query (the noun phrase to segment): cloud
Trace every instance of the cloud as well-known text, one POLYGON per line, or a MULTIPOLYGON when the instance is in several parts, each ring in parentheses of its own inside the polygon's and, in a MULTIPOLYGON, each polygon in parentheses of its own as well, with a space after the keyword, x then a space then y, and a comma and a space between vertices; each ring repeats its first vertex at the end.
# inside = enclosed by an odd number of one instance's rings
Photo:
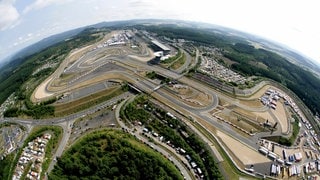
POLYGON ((12 25, 16 23, 18 20, 20 16, 20 15, 17 10, 13 5, 14 1, 1 1, 0 4, 0 29, 1 31, 5 30, 9 28, 12 28, 12 25))
MULTIPOLYGON (((31 41, 35 38, 34 37, 33 33, 29 33, 18 37, 12 44, 9 48, 12 48, 26 43, 31 42, 33 42, 31 41)), ((38 37, 38 34, 37 35, 38 37)))
POLYGON ((129 2, 129 7, 135 7, 133 8, 140 7, 149 7, 153 5, 153 3, 149 1, 145 0, 133 0, 129 2))
POLYGON ((25 14, 33 10, 37 10, 47 7, 51 5, 61 4, 73 1, 74 0, 36 0, 35 2, 27 6, 23 11, 24 15, 25 14))

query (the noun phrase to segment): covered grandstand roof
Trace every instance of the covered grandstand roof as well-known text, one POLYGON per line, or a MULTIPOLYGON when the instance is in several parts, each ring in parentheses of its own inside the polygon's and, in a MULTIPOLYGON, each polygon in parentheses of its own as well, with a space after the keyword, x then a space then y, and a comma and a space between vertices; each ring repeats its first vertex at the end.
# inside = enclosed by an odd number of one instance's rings
POLYGON ((159 47, 160 48, 164 51, 170 51, 170 48, 169 48, 163 44, 156 40, 152 40, 152 43, 159 47))

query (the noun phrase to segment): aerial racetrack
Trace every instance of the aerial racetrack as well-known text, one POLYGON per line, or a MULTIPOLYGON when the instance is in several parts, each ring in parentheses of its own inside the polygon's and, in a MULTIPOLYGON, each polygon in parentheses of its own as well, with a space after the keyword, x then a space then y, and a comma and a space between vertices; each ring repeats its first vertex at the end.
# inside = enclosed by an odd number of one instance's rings
MULTIPOLYGON (((237 179, 251 175, 268 174, 270 169, 273 165, 280 166, 285 159, 282 155, 283 149, 291 156, 297 153, 308 152, 318 147, 312 128, 301 102, 290 90, 276 82, 263 77, 254 77, 266 72, 268 68, 267 63, 248 62, 246 67, 239 66, 237 61, 243 50, 239 44, 231 43, 227 40, 216 42, 214 33, 200 30, 192 31, 188 28, 177 32, 178 27, 163 31, 167 26, 153 26, 128 28, 104 32, 100 40, 72 50, 66 55, 54 72, 37 81, 38 85, 32 93, 31 98, 35 108, 48 105, 54 107, 54 113, 47 116, 33 116, 24 112, 28 112, 27 105, 34 107, 25 100, 17 104, 21 106, 15 109, 17 113, 7 117, 34 118, 36 123, 49 123, 62 125, 75 142, 81 134, 96 128, 111 127, 120 127, 116 114, 123 109, 133 110, 130 121, 123 120, 130 125, 129 134, 145 128, 150 128, 150 136, 157 141, 166 134, 169 140, 161 142, 170 148, 179 148, 179 141, 174 143, 168 134, 158 127, 165 126, 168 131, 172 131, 183 137, 193 134, 198 135, 218 161, 223 175, 227 179, 237 179), (148 63, 155 58, 150 39, 157 39, 171 48, 173 52, 178 51, 183 54, 171 53, 167 64, 160 60, 158 64, 148 63), (135 98, 141 94, 149 100, 135 105, 135 98), (246 69, 252 64, 258 64, 258 73, 253 73, 254 69, 246 69), (245 76, 238 68, 244 68, 253 74, 245 76), (228 52, 222 51, 219 42, 230 48, 228 52), (184 124, 177 126, 171 122, 171 118, 184 124), (126 39, 126 32, 130 32, 133 37, 126 39), (209 37, 198 36, 199 31, 209 37), (183 36, 185 32, 189 32, 193 36, 183 36), (186 131, 185 125, 190 128, 189 135, 186 131), (103 125, 98 122, 108 118, 103 125), (174 68, 170 65, 181 66, 174 68)), ((79 162, 79 167, 63 155, 50 177, 54 179, 62 177, 68 178, 67 170, 74 170, 70 175, 74 177, 80 175, 75 169, 81 169, 81 175, 86 174, 90 178, 100 177, 98 171, 91 177, 87 171, 94 172, 79 162)), ((108 146, 99 146, 112 141, 96 140, 102 144, 91 143, 95 148, 72 148, 65 153, 73 152, 72 158, 78 158, 95 168, 100 166, 86 160, 81 155, 82 151, 92 158, 98 158, 88 151, 96 152, 97 148, 104 153, 108 146)), ((195 165, 182 154, 181 158, 185 161, 186 168, 195 165)), ((257 52, 279 58, 259 49, 253 49, 257 52)), ((190 175, 197 173, 204 176, 194 167, 190 175)), ((254 55, 246 55, 250 61, 255 61, 254 55)), ((126 138, 126 135, 121 135, 117 132, 109 131, 113 134, 126 138)), ((81 139, 73 145, 78 146, 85 141, 81 139)), ((26 121, 21 121, 32 128, 33 124, 26 121)), ((112 137, 106 132, 99 131, 106 137, 112 137)), ((304 157, 303 162, 311 161, 311 158, 304 157)), ((314 157, 319 156, 318 152, 312 151, 314 157)), ((293 161, 294 167, 302 165, 293 161)), ((113 174, 121 170, 115 168, 113 174)), ((199 157, 198 162, 205 161, 199 157)), ((103 158, 99 150, 99 158, 103 158)), ((201 148, 197 153, 201 154, 201 148)), ((133 140, 129 138, 130 144, 133 140)), ((121 141, 125 145, 129 145, 121 141)))
MULTIPOLYGON (((151 66, 146 65, 146 61, 154 58, 152 50, 141 40, 135 44, 131 41, 121 44, 107 44, 115 38, 121 39, 122 31, 113 31, 105 36, 103 40, 90 46, 75 50, 61 63, 60 67, 35 90, 32 97, 34 102, 36 102, 47 99, 53 96, 67 96, 73 94, 81 94, 80 91, 92 87, 110 88, 110 86, 102 86, 107 82, 111 81, 122 82, 128 82, 139 87, 143 87, 145 92, 152 93, 155 89, 161 96, 162 102, 173 107, 179 106, 190 111, 183 114, 196 113, 190 116, 195 116, 200 115, 211 121, 215 118, 227 128, 245 136, 248 136, 254 139, 258 137, 267 136, 269 129, 265 128, 263 124, 267 122, 272 125, 279 124, 279 126, 273 134, 278 135, 290 132, 290 125, 286 119, 292 116, 279 104, 277 110, 270 110, 257 99, 264 95, 265 91, 273 87, 266 84, 259 89, 253 89, 253 95, 248 98, 245 97, 237 99, 220 94, 217 97, 217 92, 210 89, 189 79, 182 77, 181 82, 156 90, 157 83, 157 80, 149 81, 145 79, 141 79, 144 73, 154 69, 163 76, 170 72, 169 70, 160 71, 151 66)), ((252 150, 257 146, 249 147, 245 143, 239 142, 223 131, 217 131, 216 137, 221 139, 229 149, 234 158, 240 161, 241 166, 246 166, 259 158, 263 165, 271 162, 267 158, 252 150), (238 152, 243 153, 249 150, 253 156, 244 156, 240 159, 238 152), (235 146, 242 147, 241 151, 233 151, 235 146)), ((83 93, 83 97, 89 94, 83 93)), ((237 136, 234 132, 233 136, 237 136)))
POLYGON ((135 45, 131 42, 126 42, 126 44, 107 45, 106 42, 111 39, 116 38, 122 38, 114 36, 122 36, 121 32, 114 31, 106 35, 104 39, 92 45, 75 50, 67 57, 65 59, 54 73, 38 86, 34 92, 31 98, 34 102, 38 102, 44 99, 47 99, 53 96, 58 96, 64 93, 81 87, 85 87, 109 79, 119 79, 125 81, 132 82, 130 72, 126 71, 127 65, 124 69, 123 66, 122 61, 136 60, 144 62, 153 58, 154 56, 152 51, 145 43, 141 42, 137 45, 135 45))

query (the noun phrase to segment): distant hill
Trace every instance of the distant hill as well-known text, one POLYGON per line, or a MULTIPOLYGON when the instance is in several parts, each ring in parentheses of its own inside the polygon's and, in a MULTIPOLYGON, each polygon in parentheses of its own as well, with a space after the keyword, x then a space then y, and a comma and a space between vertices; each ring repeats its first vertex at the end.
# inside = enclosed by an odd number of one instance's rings
MULTIPOLYGON (((72 30, 55 35, 45 38, 34 44, 22 49, 15 54, 9 58, 4 61, 8 60, 7 61, 7 64, 9 64, 9 66, 13 66, 19 64, 23 61, 25 57, 32 55, 45 49, 55 44, 71 37, 74 36, 79 33, 83 30, 85 29, 85 27, 81 27, 83 28, 80 28, 72 30)), ((0 67, 3 66, 7 65, 6 64, 2 64, 0 67)))
MULTIPOLYGON (((292 63, 312 72, 314 74, 320 79, 320 64, 296 52, 285 45, 278 42, 271 41, 261 37, 250 34, 236 30, 219 26, 213 25, 211 25, 211 28, 214 28, 215 31, 219 30, 223 33, 229 33, 235 36, 238 36, 248 40, 248 41, 253 43, 254 46, 254 44, 258 44, 262 48, 276 53, 280 55, 285 58, 292 63)), ((203 27, 210 27, 210 25, 206 24, 202 24, 203 27)))
POLYGON ((252 39, 255 43, 259 43, 264 49, 274 52, 282 56, 292 63, 297 65, 316 74, 317 77, 320 78, 320 65, 317 63, 292 50, 288 47, 282 44, 281 44, 274 42, 269 41, 261 38, 259 38, 252 36, 253 37, 252 39))
POLYGON ((68 31, 55 35, 48 37, 40 41, 21 50, 12 56, 5 59, 0 64, 0 68, 9 63, 19 64, 23 61, 23 57, 29 56, 46 48, 54 44, 69 38, 77 34, 83 30, 87 28, 99 28, 110 27, 114 28, 123 27, 127 27, 140 24, 146 25, 165 24, 173 24, 184 27, 188 27, 210 29, 214 32, 224 34, 228 33, 229 35, 242 37, 251 41, 258 44, 265 49, 275 52, 282 56, 286 58, 291 62, 295 64, 310 70, 320 78, 320 65, 297 53, 285 46, 285 45, 270 41, 260 37, 243 32, 233 29, 211 24, 179 20, 163 19, 136 19, 134 20, 115 21, 107 22, 103 22, 75 29, 68 31))
POLYGON ((156 21, 158 20, 153 20, 154 23, 163 24, 175 24, 181 27, 197 28, 202 29, 206 29, 219 34, 242 38, 247 40, 252 43, 257 44, 262 48, 276 53, 280 55, 285 58, 292 63, 312 72, 314 74, 320 79, 320 64, 296 52, 285 45, 280 43, 265 39, 265 38, 254 35, 248 33, 233 29, 217 25, 206 23, 194 22, 178 20, 176 21, 172 20, 168 20, 164 21, 165 20, 156 21))
MULTIPOLYGON (((121 21, 107 22, 103 22, 92 25, 82 27, 71 30, 48 37, 41 40, 29 46, 22 49, 16 53, 2 60, 0 64, 0 68, 5 67, 3 66, 12 67, 21 63, 25 58, 26 57, 32 55, 45 49, 57 43, 65 40, 74 36, 78 34, 85 29, 90 28, 95 28, 114 27, 128 25, 133 25, 139 23, 143 23, 148 21, 150 20, 131 20, 127 21, 121 21)), ((0 75, 1 77, 1 72, 0 75)))

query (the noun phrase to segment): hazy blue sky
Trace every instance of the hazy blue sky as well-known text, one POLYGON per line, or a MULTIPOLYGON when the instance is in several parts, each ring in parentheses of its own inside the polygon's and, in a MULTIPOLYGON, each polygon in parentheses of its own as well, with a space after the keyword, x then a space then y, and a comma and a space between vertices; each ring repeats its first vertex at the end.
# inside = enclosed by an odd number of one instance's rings
POLYGON ((18 50, 24 47, 51 35, 78 27, 105 21, 123 20, 130 19, 156 18, 177 19, 205 22, 229 27, 261 36, 287 45, 320 63, 320 26, 318 18, 320 16, 319 3, 315 0, 257 0, 167 0, 156 1, 146 0, 41 0, 0 0, 0 60, 18 50))

